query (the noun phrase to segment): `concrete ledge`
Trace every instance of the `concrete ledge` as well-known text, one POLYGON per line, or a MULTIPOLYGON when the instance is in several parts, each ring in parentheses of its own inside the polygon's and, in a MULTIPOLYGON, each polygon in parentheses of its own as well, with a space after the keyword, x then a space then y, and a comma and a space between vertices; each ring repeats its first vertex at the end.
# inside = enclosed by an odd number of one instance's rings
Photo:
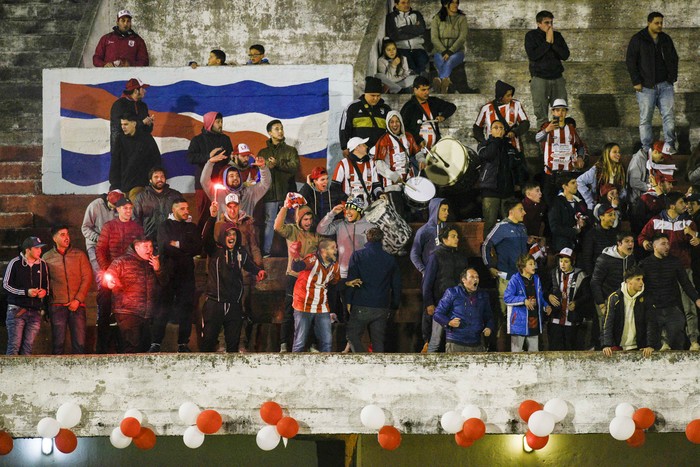
POLYGON ((541 353, 531 354, 451 354, 432 355, 410 354, 353 355, 331 354, 178 354, 66 357, 0 357, 0 426, 19 437, 36 436, 36 425, 42 417, 54 416, 58 407, 67 400, 81 404, 84 419, 75 429, 77 436, 108 436, 128 408, 139 408, 159 435, 180 435, 184 430, 176 411, 185 400, 220 411, 225 421, 221 434, 253 434, 263 425, 257 412, 262 401, 275 400, 300 422, 302 434, 347 433, 371 433, 360 424, 359 413, 370 402, 384 408, 388 422, 407 434, 440 434, 439 417, 448 410, 460 409, 470 402, 482 407, 488 433, 524 433, 525 427, 516 414, 519 404, 529 398, 544 402, 558 396, 569 402, 569 416, 555 427, 555 433, 606 433, 616 405, 626 401, 638 407, 649 407, 657 413, 657 421, 651 431, 682 432, 700 401, 700 353, 667 352, 644 359, 636 352, 606 358, 599 353, 541 353))

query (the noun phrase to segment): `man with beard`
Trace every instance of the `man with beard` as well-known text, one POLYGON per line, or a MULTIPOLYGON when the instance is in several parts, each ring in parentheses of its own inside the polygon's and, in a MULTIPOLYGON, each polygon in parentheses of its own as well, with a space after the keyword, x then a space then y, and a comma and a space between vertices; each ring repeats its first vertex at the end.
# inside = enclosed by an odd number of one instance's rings
POLYGON ((332 343, 330 311, 327 290, 328 286, 337 283, 340 278, 339 267, 337 261, 337 243, 331 239, 325 238, 319 241, 316 252, 299 259, 299 249, 294 249, 291 257, 294 261, 292 267, 299 274, 294 287, 293 298, 294 320, 294 339, 292 352, 301 352, 305 349, 307 340, 312 327, 314 328, 318 351, 323 352, 330 352, 332 343))
POLYGON ((64 354, 66 327, 70 328, 72 350, 73 354, 85 354, 86 318, 86 299, 93 280, 91 267, 87 255, 82 251, 72 246, 68 227, 64 225, 58 225, 51 229, 54 248, 45 254, 43 258, 48 268, 51 282, 50 311, 50 316, 52 328, 52 342, 54 355, 64 354))
POLYGON ((381 191, 381 183, 378 176, 374 160, 369 157, 368 152, 368 138, 353 137, 347 143, 347 149, 351 152, 348 156, 339 161, 334 171, 332 183, 339 187, 348 197, 363 199, 367 205, 376 199, 381 191))
POLYGON ((103 279, 105 284, 113 293, 113 304, 112 308, 115 315, 122 339, 121 353, 140 353, 147 350, 150 335, 148 324, 154 313, 157 301, 157 283, 163 284, 163 276, 160 265, 159 257, 153 255, 153 246, 152 241, 144 237, 137 237, 124 255, 114 260, 105 273, 103 279))
POLYGON ((122 115, 129 113, 135 114, 137 118, 137 129, 147 133, 152 133, 155 116, 149 114, 149 110, 147 105, 143 100, 146 94, 146 90, 150 85, 144 83, 140 80, 136 78, 132 78, 126 84, 122 96, 115 101, 110 110, 110 151, 113 151, 114 144, 118 135, 122 132, 120 125, 120 119, 122 115))
POLYGON ((93 56, 93 65, 96 67, 127 67, 131 66, 144 67, 149 65, 149 59, 146 45, 143 39, 131 29, 132 21, 132 13, 128 10, 122 10, 118 12, 116 24, 113 28, 113 32, 107 34, 102 37, 98 43, 93 56))
POLYGON ((154 139, 150 134, 138 130, 137 125, 138 118, 132 113, 121 116, 120 122, 123 133, 117 136, 111 158, 109 176, 110 190, 118 189, 125 193, 129 199, 134 199, 137 194, 141 192, 148 183, 148 175, 151 169, 162 164, 160 151, 154 139))
POLYGON ((201 231, 206 221, 210 203, 210 199, 203 189, 200 180, 203 169, 209 160, 216 155, 224 155, 223 159, 216 163, 212 169, 212 173, 218 175, 226 166, 226 161, 233 151, 231 140, 223 131, 223 117, 221 113, 213 111, 206 113, 203 117, 203 126, 200 134, 194 137, 190 143, 187 154, 188 162, 196 166, 195 179, 195 202, 199 218, 198 227, 201 231))
POLYGON ((160 167, 153 167, 149 172, 149 184, 144 191, 138 194, 134 200, 134 219, 143 226, 145 234, 151 240, 156 241, 159 226, 167 219, 171 212, 171 208, 175 200, 182 198, 182 194, 178 191, 171 188, 166 182, 166 173, 164 168, 160 167))
POLYGON ((266 147, 259 152, 258 156, 264 158, 271 173, 271 186, 263 198, 265 209, 265 224, 263 250, 265 256, 270 256, 274 234, 274 220, 288 192, 297 192, 295 178, 300 165, 297 149, 285 143, 284 129, 280 120, 272 120, 267 125, 266 129, 270 137, 266 142, 266 147))
POLYGON ((344 111, 341 119, 339 136, 340 144, 344 157, 353 152, 349 147, 350 139, 364 139, 369 147, 373 147, 378 139, 384 134, 386 127, 386 116, 391 109, 381 98, 383 86, 380 79, 368 76, 365 80, 364 94, 357 100, 352 102, 344 111))

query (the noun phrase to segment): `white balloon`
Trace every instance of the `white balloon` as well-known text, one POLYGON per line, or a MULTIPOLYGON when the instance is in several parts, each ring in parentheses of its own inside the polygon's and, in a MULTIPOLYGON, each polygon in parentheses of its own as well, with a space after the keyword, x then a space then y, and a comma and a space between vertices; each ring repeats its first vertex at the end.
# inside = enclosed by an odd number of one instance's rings
POLYGON ((258 446, 261 450, 268 451, 275 449, 279 443, 281 438, 276 429, 275 425, 266 425, 257 433, 256 438, 256 442, 258 446))
POLYGON ((183 435, 183 440, 185 445, 189 448, 194 449, 199 448, 203 444, 205 437, 204 433, 199 430, 196 425, 192 425, 186 429, 183 435))
POLYGON ((632 417, 635 411, 635 407, 626 402, 624 402, 617 405, 615 412, 616 417, 632 417))
POLYGON ((113 446, 118 449, 123 449, 127 447, 131 444, 132 438, 123 435, 119 426, 113 429, 110 435, 110 441, 113 446))
POLYGON ((543 410, 538 410, 531 415, 528 421, 528 428, 535 436, 542 437, 549 436, 552 432, 554 428, 555 422, 554 416, 550 413, 543 410))
POLYGON ((56 419, 59 423, 62 428, 72 428, 79 423, 82 416, 82 412, 80 406, 72 402, 68 402, 61 405, 57 411, 56 415, 56 419))
POLYGON ((191 402, 185 402, 180 406, 179 411, 179 417, 185 425, 194 425, 198 416, 201 412, 200 408, 195 404, 191 402))
POLYGON ((385 424, 385 415, 382 409, 375 405, 366 405, 362 410, 360 415, 362 424, 366 427, 372 429, 378 429, 382 428, 385 424))
POLYGON ((624 441, 630 438, 634 434, 635 430, 635 423, 631 417, 621 416, 615 416, 610 423, 609 427, 610 435, 617 440, 624 441))
POLYGON ((555 422, 560 422, 567 416, 568 412, 568 407, 567 402, 560 398, 555 398, 546 402, 544 406, 544 410, 548 412, 554 416, 555 422))
POLYGON ((54 438, 59 432, 61 428, 59 422, 55 419, 47 417, 40 420, 37 426, 37 431, 40 437, 45 438, 54 438))
POLYGON ((476 418, 481 419, 481 411, 479 407, 473 404, 469 404, 462 410, 461 414, 464 420, 467 420, 471 418, 476 418))
POLYGON ((460 413, 456 411, 448 411, 442 415, 440 423, 444 431, 450 434, 454 434, 462 430, 462 427, 464 423, 464 419, 460 413))
POLYGON ((124 418, 132 417, 135 418, 140 422, 138 423, 143 424, 143 414, 137 409, 130 409, 125 412, 123 419, 124 418))

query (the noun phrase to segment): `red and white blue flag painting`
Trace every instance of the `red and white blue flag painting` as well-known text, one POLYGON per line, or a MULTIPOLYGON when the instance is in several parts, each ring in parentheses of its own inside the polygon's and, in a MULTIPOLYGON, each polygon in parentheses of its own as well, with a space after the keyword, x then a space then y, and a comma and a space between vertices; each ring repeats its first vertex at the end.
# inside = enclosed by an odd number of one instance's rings
POLYGON ((223 131, 230 137, 233 144, 246 143, 255 154, 264 147, 268 138, 266 126, 270 120, 279 119, 284 124, 286 141, 297 148, 302 162, 302 173, 308 173, 314 165, 332 166, 333 160, 339 158, 338 127, 343 108, 352 100, 352 67, 341 66, 292 66, 184 68, 84 69, 44 70, 44 136, 43 191, 48 194, 71 193, 100 193, 108 190, 110 113, 111 106, 121 95, 127 80, 133 76, 150 85, 144 98, 155 121, 152 134, 158 144, 171 186, 183 192, 194 192, 194 167, 186 161, 186 155, 190 140, 201 132, 203 115, 211 111, 220 112, 224 118, 223 131))

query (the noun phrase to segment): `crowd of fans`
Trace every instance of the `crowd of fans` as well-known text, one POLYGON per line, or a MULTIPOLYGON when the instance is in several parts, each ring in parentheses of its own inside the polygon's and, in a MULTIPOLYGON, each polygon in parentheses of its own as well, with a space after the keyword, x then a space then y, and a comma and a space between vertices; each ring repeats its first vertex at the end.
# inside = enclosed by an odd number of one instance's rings
MULTIPOLYGON (((466 20, 457 0, 443 0, 429 30, 436 76, 431 84, 425 41, 427 23, 407 0, 397 0, 388 16, 377 76, 367 77, 363 94, 345 109, 338 132, 343 157, 330 174, 322 165, 301 175, 298 151, 286 142, 281 120, 269 121, 267 146, 254 156, 245 142, 233 143, 223 131, 223 117, 215 108, 204 115, 201 134, 191 140, 186 159, 196 167, 196 224, 186 198, 170 187, 152 131, 154 121, 144 100, 148 85, 135 78, 125 83, 123 95, 112 105, 110 191, 88 205, 82 226, 87 252, 72 246, 67 225, 52 228, 50 250, 42 255, 43 240, 29 236, 7 268, 3 284, 8 296, 8 354, 30 354, 43 317, 51 321, 54 355, 63 353, 67 326, 71 333, 72 353, 85 353, 86 297, 94 281, 98 285, 97 353, 107 353, 115 344, 120 352, 160 352, 167 321, 178 323, 178 352, 189 352, 195 304, 195 259, 207 259, 200 350, 214 352, 223 326, 226 352, 238 352, 253 285, 267 278, 263 259, 273 255, 275 235, 286 240, 288 258, 279 350, 332 352, 332 326, 336 320, 347 324, 347 351, 368 351, 361 334, 369 327, 371 351, 383 352, 388 323, 401 304, 401 275, 396 258, 410 248, 410 258, 421 277, 421 338, 426 352, 503 351, 518 351, 599 349, 609 356, 615 350, 699 350, 697 308, 700 304, 699 191, 675 192, 673 84, 677 77, 678 57, 670 37, 663 32, 663 14, 650 13, 647 25, 628 43, 627 64, 640 109, 640 148, 625 171, 619 143, 607 143, 597 161, 589 167, 589 151, 569 113, 562 63, 570 52, 549 11, 536 13, 537 27, 526 34, 524 42, 530 65, 532 97, 543 164, 541 173, 529 173, 522 144, 531 124, 511 85, 498 79, 493 100, 483 105, 472 128, 479 147, 457 187, 436 187, 436 195, 422 203, 410 202, 411 182, 436 160, 431 150, 442 138, 439 125, 455 113, 455 104, 429 94, 453 91, 450 75, 465 62, 466 20), (449 221, 481 216, 485 226, 480 265, 474 264, 459 248, 461 227, 449 221), (653 141, 650 124, 655 104, 663 115, 664 141, 653 141), (399 111, 392 110, 381 97, 384 92, 413 93, 399 111), (411 220, 422 222, 410 245, 399 234, 411 220), (590 323, 591 336, 583 336, 584 322, 590 323), (479 284, 493 282, 494 294, 479 284), (478 198, 482 205, 463 203, 478 198)), ((95 52, 94 66, 148 66, 145 42, 131 30, 131 12, 122 10, 113 32, 103 37, 95 52)), ((249 48, 249 64, 268 64, 263 45, 249 48)), ((207 66, 226 65, 226 54, 217 49, 211 51, 207 66)))

